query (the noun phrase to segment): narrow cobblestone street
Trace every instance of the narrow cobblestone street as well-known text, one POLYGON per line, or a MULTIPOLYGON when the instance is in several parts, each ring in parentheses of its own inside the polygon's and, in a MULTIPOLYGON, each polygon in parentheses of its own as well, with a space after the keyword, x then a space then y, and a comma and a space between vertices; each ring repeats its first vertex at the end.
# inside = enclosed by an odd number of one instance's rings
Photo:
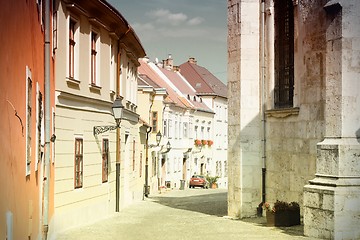
POLYGON ((227 211, 227 191, 222 189, 188 189, 186 190, 174 190, 159 194, 153 195, 143 201, 134 204, 111 217, 97 223, 79 228, 70 230, 60 235, 57 239, 63 240, 82 239, 107 239, 130 240, 179 240, 177 239, 185 240, 189 239, 193 240, 238 239, 310 239, 303 236, 303 226, 284 228, 266 227, 266 222, 265 218, 258 218, 243 220, 232 220, 226 217, 227 211))

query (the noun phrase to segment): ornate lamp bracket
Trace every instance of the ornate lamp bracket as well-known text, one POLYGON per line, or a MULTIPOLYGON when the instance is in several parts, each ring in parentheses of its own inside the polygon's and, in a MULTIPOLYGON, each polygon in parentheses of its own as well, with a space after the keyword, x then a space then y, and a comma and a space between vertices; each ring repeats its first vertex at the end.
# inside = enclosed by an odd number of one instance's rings
POLYGON ((108 131, 117 129, 120 126, 114 125, 112 126, 94 126, 93 131, 93 135, 96 136, 100 134, 108 131))

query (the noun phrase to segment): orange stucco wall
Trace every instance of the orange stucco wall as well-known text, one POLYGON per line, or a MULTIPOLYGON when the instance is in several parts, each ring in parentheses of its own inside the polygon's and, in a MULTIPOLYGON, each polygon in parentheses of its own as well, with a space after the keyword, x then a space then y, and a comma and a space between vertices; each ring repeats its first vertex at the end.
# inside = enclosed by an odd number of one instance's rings
MULTIPOLYGON (((35 155, 36 99, 36 85, 38 81, 43 97, 43 107, 44 105, 44 35, 39 18, 36 1, 11 0, 13 1, 2 1, 0 11, 0 132, 0 238, 5 240, 7 233, 6 213, 12 213, 12 235, 13 239, 36 239, 41 234, 41 219, 42 199, 41 195, 43 182, 40 169, 44 161, 38 164, 39 171, 35 171, 35 155), (33 84, 32 93, 32 134, 31 149, 32 155, 30 176, 26 176, 26 75, 26 65, 31 71, 33 84), (19 117, 15 116, 15 110, 19 117)), ((52 178, 50 178, 50 205, 49 222, 53 212, 53 188, 52 178)), ((51 68, 51 82, 53 80, 51 68)), ((51 93, 55 92, 51 87, 51 93)), ((54 94, 50 94, 52 99, 54 94)), ((53 107, 53 98, 51 103, 53 107)))

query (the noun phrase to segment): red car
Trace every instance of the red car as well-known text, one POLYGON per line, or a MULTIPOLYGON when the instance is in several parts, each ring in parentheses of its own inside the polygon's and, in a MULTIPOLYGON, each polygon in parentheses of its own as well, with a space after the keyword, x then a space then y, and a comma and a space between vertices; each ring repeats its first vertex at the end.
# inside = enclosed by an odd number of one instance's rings
POLYGON ((189 188, 193 188, 197 187, 208 188, 209 185, 207 181, 204 176, 200 175, 193 175, 190 180, 189 183, 189 188))

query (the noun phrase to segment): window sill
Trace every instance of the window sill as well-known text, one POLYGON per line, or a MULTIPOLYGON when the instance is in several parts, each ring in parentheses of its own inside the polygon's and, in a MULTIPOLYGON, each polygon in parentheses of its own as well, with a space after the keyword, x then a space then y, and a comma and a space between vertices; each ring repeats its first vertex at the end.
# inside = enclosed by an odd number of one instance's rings
POLYGON ((90 91, 95 92, 100 92, 101 88, 101 87, 94 84, 89 84, 89 87, 90 91))
POLYGON ((67 77, 66 80, 67 83, 70 84, 79 86, 80 85, 80 81, 70 77, 67 77))
POLYGON ((298 116, 300 108, 298 107, 293 107, 295 108, 291 108, 273 109, 265 111, 266 116, 269 117, 280 118, 284 118, 294 115, 298 116))

